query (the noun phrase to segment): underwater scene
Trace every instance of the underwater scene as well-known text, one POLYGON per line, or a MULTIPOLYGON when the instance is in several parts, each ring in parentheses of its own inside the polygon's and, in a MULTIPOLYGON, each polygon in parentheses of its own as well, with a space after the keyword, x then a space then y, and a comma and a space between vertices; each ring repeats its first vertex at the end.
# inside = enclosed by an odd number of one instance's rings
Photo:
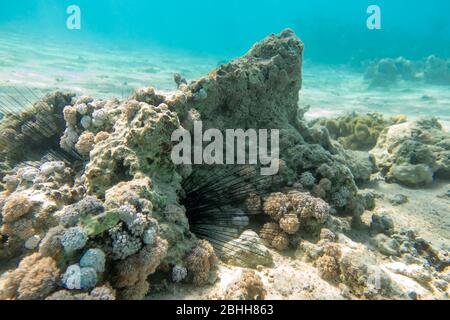
POLYGON ((417 0, 247 0, 193 1, 95 0, 0 0, 0 300, 449 300, 450 271, 450 2, 446 0, 421 1, 417 0))

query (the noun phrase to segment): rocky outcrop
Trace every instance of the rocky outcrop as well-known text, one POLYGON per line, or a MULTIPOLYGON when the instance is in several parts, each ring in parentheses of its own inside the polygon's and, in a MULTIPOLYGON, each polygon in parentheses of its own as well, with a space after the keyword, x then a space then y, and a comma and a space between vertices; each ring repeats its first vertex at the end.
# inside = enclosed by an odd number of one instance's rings
POLYGON ((391 127, 381 135, 376 146, 371 152, 376 159, 376 163, 388 180, 413 187, 421 187, 431 184, 435 178, 441 178, 448 179, 450 176, 450 134, 444 130, 438 120, 434 118, 430 118, 396 125, 391 127))
POLYGON ((430 84, 439 85, 450 85, 450 60, 432 55, 419 61, 413 61, 403 58, 405 57, 391 58, 385 58, 370 62, 366 71, 365 77, 369 82, 372 87, 388 87, 394 85, 399 81, 422 81, 430 84))

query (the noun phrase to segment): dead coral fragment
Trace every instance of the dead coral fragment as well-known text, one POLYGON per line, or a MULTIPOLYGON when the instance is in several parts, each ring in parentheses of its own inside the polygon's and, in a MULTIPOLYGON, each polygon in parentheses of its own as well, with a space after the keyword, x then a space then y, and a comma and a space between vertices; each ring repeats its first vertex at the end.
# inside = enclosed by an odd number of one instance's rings
POLYGON ((233 282, 227 287, 225 295, 225 300, 264 300, 266 296, 267 292, 261 279, 254 271, 244 270, 237 281, 233 282))
POLYGON ((193 283, 198 286, 204 285, 208 283, 209 273, 217 263, 217 258, 215 255, 214 250, 210 243, 205 240, 200 240, 195 248, 191 252, 187 258, 186 263, 188 267, 188 271, 193 273, 193 283))

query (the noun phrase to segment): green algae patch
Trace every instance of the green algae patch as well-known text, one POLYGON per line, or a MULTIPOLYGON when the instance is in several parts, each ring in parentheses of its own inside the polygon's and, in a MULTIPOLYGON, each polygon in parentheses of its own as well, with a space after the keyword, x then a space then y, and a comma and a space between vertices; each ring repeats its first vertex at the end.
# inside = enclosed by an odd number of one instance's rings
POLYGON ((406 121, 406 117, 401 115, 385 119, 380 113, 371 113, 363 115, 352 113, 333 119, 321 119, 316 123, 326 127, 332 138, 340 142, 343 147, 355 151, 369 151, 375 146, 381 133, 387 128, 392 125, 402 123, 406 121))
POLYGON ((95 236, 99 235, 113 227, 119 223, 119 214, 117 210, 111 210, 96 216, 90 215, 87 216, 82 219, 81 224, 86 231, 89 236, 95 236))

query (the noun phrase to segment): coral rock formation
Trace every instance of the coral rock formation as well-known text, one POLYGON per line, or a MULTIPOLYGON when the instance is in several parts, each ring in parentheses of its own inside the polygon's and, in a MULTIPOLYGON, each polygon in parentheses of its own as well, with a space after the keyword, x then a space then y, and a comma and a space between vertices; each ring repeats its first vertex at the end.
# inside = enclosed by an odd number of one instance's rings
MULTIPOLYGON (((242 214, 230 222, 250 229, 249 216, 265 218, 258 235, 250 230, 227 240, 228 251, 223 257, 246 267, 272 264, 272 254, 260 241, 280 251, 294 247, 316 265, 322 278, 344 282, 357 297, 373 297, 377 293, 365 282, 375 274, 386 274, 354 244, 329 244, 340 237, 339 232, 350 229, 348 221, 358 222, 364 211, 373 209, 375 196, 358 190, 356 182, 368 180, 373 170, 373 163, 367 153, 353 154, 331 138, 336 138, 354 149, 369 148, 380 135, 373 156, 389 179, 412 185, 421 185, 436 177, 449 177, 449 139, 435 120, 401 124, 384 131, 385 122, 374 116, 346 119, 345 133, 334 133, 332 128, 345 125, 332 123, 310 127, 306 122, 298 105, 301 76, 303 45, 290 29, 258 42, 244 57, 222 65, 201 79, 188 83, 180 76, 175 77, 179 88, 176 92, 162 94, 151 88, 139 89, 126 99, 96 100, 90 97, 59 93, 48 95, 18 117, 9 114, 0 124, 0 175, 1 181, 0 260, 22 259, 18 267, 8 272, 0 297, 7 299, 63 299, 80 300, 143 299, 150 290, 149 276, 167 276, 176 283, 192 283, 197 286, 213 284, 217 278, 216 243, 197 237, 188 217, 183 180, 188 178, 192 168, 174 165, 171 159, 172 144, 171 135, 177 129, 193 130, 193 121, 202 120, 204 129, 252 128, 280 130, 280 173, 261 182, 269 192, 259 195, 257 187, 241 177, 250 193, 243 199, 242 214), (301 238, 305 235, 319 240, 318 244, 308 243, 301 238), (405 132, 399 136, 393 135, 399 127, 405 132)), ((428 262, 428 271, 437 287, 442 287, 442 279, 434 276, 433 272, 444 273, 449 262, 428 243, 418 237, 385 229, 386 236, 397 243, 393 257, 418 264, 428 262)), ((264 299, 267 294, 262 281, 255 272, 244 271, 239 281, 230 286, 226 296, 231 299, 264 299)), ((374 236, 374 248, 386 245, 386 238, 374 236)), ((401 272, 415 275, 416 270, 396 266, 401 272)), ((389 297, 392 293, 387 285, 382 287, 382 293, 389 297)), ((198 168, 205 176, 211 175, 211 169, 198 168)), ((374 223, 373 232, 385 228, 374 223)))
POLYGON ((381 135, 376 147, 372 151, 378 165, 387 179, 396 182, 409 186, 416 187, 426 186, 433 182, 435 178, 448 178, 450 175, 450 134, 442 129, 442 127, 438 120, 434 118, 427 118, 390 127, 386 132, 381 135))

